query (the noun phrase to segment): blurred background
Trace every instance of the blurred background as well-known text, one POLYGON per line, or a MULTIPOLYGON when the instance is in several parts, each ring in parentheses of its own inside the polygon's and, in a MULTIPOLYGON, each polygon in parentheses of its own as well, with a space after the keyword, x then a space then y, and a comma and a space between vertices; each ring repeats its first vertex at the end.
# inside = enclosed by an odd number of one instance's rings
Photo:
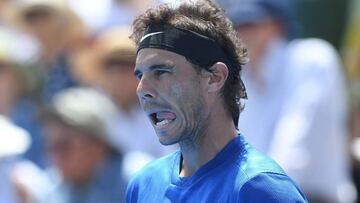
MULTIPOLYGON (((159 143, 150 123, 140 109, 135 92, 137 84, 133 71, 136 55, 136 47, 129 38, 133 18, 150 7, 172 0, 4 0, 0 0, 0 180, 0 203, 100 203, 123 202, 127 182, 132 175, 149 161, 174 151, 176 147, 164 147, 159 143)), ((300 186, 312 202, 360 202, 357 191, 360 191, 360 0, 218 0, 249 50, 251 62, 244 68, 243 75, 249 98, 239 121, 240 131, 255 147, 278 161, 300 186)))

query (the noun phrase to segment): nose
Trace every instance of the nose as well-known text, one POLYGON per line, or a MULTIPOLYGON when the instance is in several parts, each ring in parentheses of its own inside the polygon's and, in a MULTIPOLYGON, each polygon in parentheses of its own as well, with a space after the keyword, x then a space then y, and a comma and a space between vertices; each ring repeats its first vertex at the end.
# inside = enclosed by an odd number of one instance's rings
POLYGON ((137 92, 138 97, 140 101, 140 102, 153 99, 156 98, 156 89, 154 86, 153 82, 148 78, 144 75, 143 76, 140 80, 138 84, 136 92, 137 92))

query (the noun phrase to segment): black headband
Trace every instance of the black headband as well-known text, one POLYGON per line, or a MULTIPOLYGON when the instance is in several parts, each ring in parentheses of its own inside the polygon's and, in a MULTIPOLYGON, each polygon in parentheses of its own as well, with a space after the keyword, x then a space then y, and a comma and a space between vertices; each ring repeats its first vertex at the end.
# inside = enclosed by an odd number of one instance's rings
MULTIPOLYGON (((193 63, 202 67, 206 68, 211 66, 217 62, 224 62, 230 70, 232 66, 226 54, 218 43, 214 40, 210 38, 195 32, 179 28, 164 24, 153 24, 148 27, 140 41, 140 43, 137 52, 144 48, 153 48, 162 49, 176 53, 181 55, 188 59, 193 63)), ((241 87, 244 94, 240 98, 247 98, 245 87, 241 79, 240 78, 241 87)), ((233 77, 232 71, 229 71, 229 77, 233 77)))
POLYGON ((162 49, 176 53, 181 55, 185 57, 190 60, 197 65, 204 67, 209 67, 217 62, 223 62, 229 66, 229 61, 226 55, 221 47, 212 39, 194 32, 187 30, 178 28, 168 25, 150 25, 146 31, 143 37, 140 41, 138 51, 144 48, 155 48, 162 49))

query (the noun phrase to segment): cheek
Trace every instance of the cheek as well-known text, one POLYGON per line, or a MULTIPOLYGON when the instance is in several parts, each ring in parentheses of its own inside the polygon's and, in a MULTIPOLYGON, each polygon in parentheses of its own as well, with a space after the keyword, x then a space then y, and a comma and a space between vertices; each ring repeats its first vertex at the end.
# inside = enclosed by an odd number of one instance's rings
POLYGON ((203 98, 203 94, 200 87, 200 84, 196 83, 188 83, 188 85, 183 85, 179 83, 178 84, 172 85, 170 89, 171 95, 170 95, 173 101, 174 99, 181 110, 190 114, 193 114, 190 112, 196 111, 203 103, 202 104, 203 98))
POLYGON ((178 84, 173 84, 169 86, 168 85, 164 85, 164 87, 170 87, 169 91, 170 93, 170 97, 172 97, 172 98, 177 100, 181 100, 184 95, 185 97, 187 90, 182 86, 180 85, 182 84, 176 83, 178 84))
POLYGON ((191 84, 187 81, 179 81, 181 82, 173 83, 171 85, 171 83, 164 85, 164 88, 168 87, 170 88, 166 91, 170 93, 169 94, 170 99, 179 105, 184 106, 190 105, 188 104, 192 102, 197 93, 197 86, 191 84))

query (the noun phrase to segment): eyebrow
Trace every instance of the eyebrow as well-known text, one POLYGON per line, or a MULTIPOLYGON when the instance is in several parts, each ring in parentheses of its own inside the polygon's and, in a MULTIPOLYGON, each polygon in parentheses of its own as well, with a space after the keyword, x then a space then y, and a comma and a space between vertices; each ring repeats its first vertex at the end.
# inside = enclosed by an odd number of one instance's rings
MULTIPOLYGON (((170 70, 174 69, 174 66, 169 64, 163 63, 165 64, 158 64, 152 65, 146 69, 150 70, 148 71, 152 71, 158 69, 166 69, 170 70)), ((141 73, 143 72, 137 69, 134 70, 134 75, 136 76, 140 74, 141 73)))

